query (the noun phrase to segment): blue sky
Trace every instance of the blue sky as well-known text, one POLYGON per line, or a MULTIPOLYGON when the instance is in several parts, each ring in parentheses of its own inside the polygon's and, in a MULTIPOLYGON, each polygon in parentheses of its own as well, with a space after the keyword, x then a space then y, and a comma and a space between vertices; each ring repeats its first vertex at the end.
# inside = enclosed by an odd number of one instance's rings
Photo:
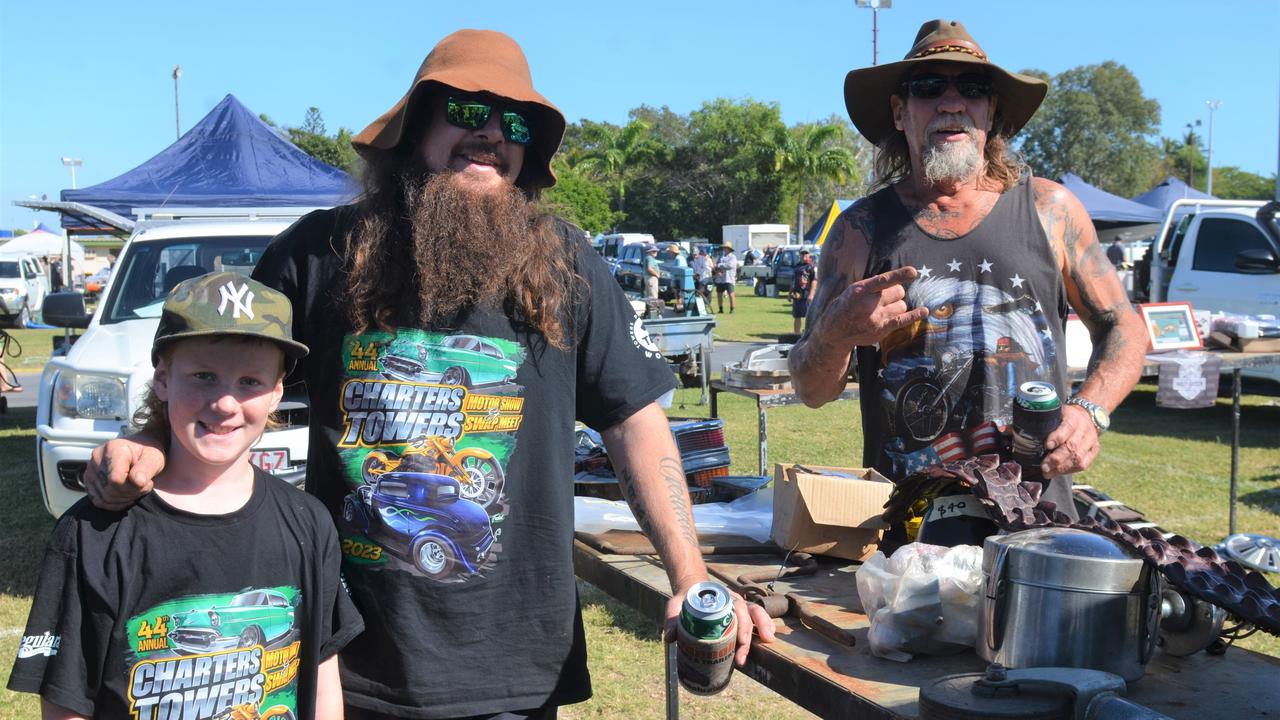
MULTIPOLYGON (((357 131, 399 99, 425 54, 441 37, 460 27, 489 27, 515 36, 529 56, 536 86, 572 119, 624 121, 628 110, 641 104, 666 105, 683 114, 718 96, 778 102, 788 124, 844 113, 841 89, 845 72, 871 62, 872 11, 856 8, 853 0, 651 0, 641 3, 576 0, 460 2, 248 2, 192 3, 0 0, 0 228, 24 227, 56 217, 13 206, 12 201, 46 193, 52 200, 71 182, 60 156, 81 157, 76 180, 80 188, 113 178, 150 158, 175 140, 172 67, 180 63, 181 126, 185 132, 228 93, 283 125, 301 125, 307 106, 319 106, 331 133, 341 126, 357 131)), ((1186 124, 1200 118, 1207 135, 1209 98, 1223 102, 1214 116, 1214 162, 1268 175, 1276 172, 1280 100, 1280 3, 1270 0, 1077 0, 1071 3, 1013 0, 958 1, 900 0, 878 13, 881 62, 901 58, 922 22, 937 17, 962 20, 994 61, 1009 69, 1039 68, 1051 74, 1112 59, 1129 67, 1162 110, 1161 135, 1180 136, 1186 124)))

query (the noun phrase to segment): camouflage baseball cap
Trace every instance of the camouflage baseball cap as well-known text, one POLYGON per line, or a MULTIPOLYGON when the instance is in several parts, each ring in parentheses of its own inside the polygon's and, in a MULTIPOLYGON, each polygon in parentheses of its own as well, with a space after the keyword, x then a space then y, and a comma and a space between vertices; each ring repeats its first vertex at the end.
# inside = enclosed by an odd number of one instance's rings
POLYGON ((289 299, 283 294, 243 275, 232 272, 216 272, 186 280, 176 285, 166 298, 151 352, 153 365, 157 364, 160 351, 178 340, 204 336, 242 336, 263 338, 279 345, 289 361, 286 368, 310 352, 305 345, 292 339, 292 308, 289 299))

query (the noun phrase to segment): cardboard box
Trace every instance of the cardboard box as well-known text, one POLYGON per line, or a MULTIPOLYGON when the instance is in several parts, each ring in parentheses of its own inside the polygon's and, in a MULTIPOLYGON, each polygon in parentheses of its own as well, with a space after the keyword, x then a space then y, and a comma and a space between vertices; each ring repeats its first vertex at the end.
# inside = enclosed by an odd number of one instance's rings
POLYGON ((770 536, 773 542, 784 549, 856 560, 868 558, 877 548, 887 524, 879 517, 894 485, 873 469, 863 469, 779 464, 775 466, 773 516, 770 536), (853 477, 844 477, 824 473, 837 473, 853 477))

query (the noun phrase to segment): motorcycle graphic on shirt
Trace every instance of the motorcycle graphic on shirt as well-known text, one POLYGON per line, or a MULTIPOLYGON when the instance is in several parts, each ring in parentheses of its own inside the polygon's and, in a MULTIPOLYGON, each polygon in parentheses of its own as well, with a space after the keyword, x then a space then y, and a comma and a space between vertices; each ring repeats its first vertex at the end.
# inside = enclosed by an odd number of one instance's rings
POLYGON ((927 307, 930 314, 922 321, 892 333, 879 343, 883 387, 879 399, 892 431, 884 449, 893 463, 893 477, 900 478, 943 462, 997 450, 1001 428, 1010 422, 1012 404, 1020 384, 1033 380, 1053 380, 1058 353, 1042 306, 1022 287, 1026 282, 1014 274, 1008 290, 991 283, 922 270, 921 275, 905 292, 908 308, 927 307))
POLYGON ((128 701, 134 718, 190 718, 194 720, 266 720, 270 718, 293 720, 297 714, 297 678, 300 667, 301 640, 297 624, 302 595, 295 586, 246 588, 236 593, 189 596, 160 603, 129 619, 125 626, 129 657, 128 701))
POLYGON ((524 389, 515 379, 527 353, 517 342, 468 334, 445 334, 403 328, 395 333, 375 331, 345 337, 343 355, 345 374, 340 397, 344 431, 337 445, 348 490, 341 506, 342 549, 346 562, 408 571, 434 581, 461 582, 481 577, 492 568, 501 549, 502 529, 510 512, 506 470, 524 414, 524 389))

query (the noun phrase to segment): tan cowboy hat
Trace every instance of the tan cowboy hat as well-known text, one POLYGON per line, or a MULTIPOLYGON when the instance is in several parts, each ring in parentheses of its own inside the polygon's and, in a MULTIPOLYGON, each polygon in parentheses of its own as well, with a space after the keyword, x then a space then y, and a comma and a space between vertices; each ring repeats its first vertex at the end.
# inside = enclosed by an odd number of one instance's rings
POLYGON ((491 94, 521 105, 521 109, 529 112, 534 141, 527 147, 523 168, 515 184, 529 191, 553 186, 556 180, 549 164, 563 137, 566 123, 560 111, 533 88, 529 66, 520 46, 507 35, 496 31, 464 29, 454 32, 440 41, 426 57, 406 94, 390 109, 353 138, 352 145, 366 159, 381 151, 390 151, 400 146, 410 115, 422 112, 422 98, 444 89, 491 94))
POLYGON ((860 132, 871 142, 878 144, 896 132, 889 100, 890 96, 897 93, 900 83, 915 64, 941 61, 972 64, 986 71, 993 81, 998 97, 997 113, 1004 123, 995 131, 1009 138, 1030 120, 1048 92, 1048 84, 1037 78, 1007 71, 989 61, 986 54, 959 21, 930 20, 922 25, 912 47, 902 61, 853 70, 847 74, 844 85, 844 97, 849 116, 860 132))

